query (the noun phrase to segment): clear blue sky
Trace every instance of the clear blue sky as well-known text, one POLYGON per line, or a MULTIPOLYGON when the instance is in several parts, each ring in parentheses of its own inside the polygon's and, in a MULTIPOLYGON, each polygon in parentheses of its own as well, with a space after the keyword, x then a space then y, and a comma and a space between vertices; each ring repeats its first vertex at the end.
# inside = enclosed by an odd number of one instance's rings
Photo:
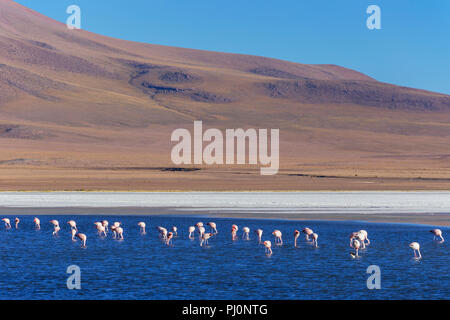
POLYGON ((118 38, 149 43, 200 49, 267 56, 301 63, 322 64, 335 64, 358 70, 381 81, 450 94, 450 0, 280 0, 276 1, 262 0, 127 0, 17 0, 22 4, 62 22, 67 20, 66 8, 72 4, 80 5, 82 12, 82 29, 118 38), (371 3, 381 7, 381 30, 368 30, 366 26, 367 8, 371 3))

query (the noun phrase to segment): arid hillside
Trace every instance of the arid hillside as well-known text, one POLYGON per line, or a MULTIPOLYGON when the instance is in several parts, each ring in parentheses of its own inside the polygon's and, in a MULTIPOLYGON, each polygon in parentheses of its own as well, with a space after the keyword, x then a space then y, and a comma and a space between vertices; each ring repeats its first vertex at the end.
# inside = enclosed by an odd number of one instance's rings
POLYGON ((0 0, 0 190, 307 190, 450 189, 450 96, 442 94, 382 83, 356 71, 333 65, 306 65, 262 57, 204 51, 138 43, 114 39, 80 30, 69 30, 62 24, 9 0, 0 0), (172 131, 177 128, 192 129, 194 120, 202 120, 205 128, 280 128, 280 173, 275 176, 260 176, 258 166, 195 166, 175 167, 170 158, 172 131))

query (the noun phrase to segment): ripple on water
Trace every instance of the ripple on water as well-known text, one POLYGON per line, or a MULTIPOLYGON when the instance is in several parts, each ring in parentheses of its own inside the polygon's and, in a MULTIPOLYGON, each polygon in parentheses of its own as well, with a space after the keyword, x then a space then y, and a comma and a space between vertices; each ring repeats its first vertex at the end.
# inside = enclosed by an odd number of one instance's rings
MULTIPOLYGON (((178 217, 136 217, 55 216, 41 218, 42 230, 35 231, 31 217, 21 217, 20 229, 0 230, 0 252, 2 259, 0 266, 0 299, 446 299, 450 298, 450 258, 447 242, 440 244, 433 241, 428 227, 424 226, 341 222, 304 222, 234 219, 213 219, 218 224, 219 234, 211 239, 208 247, 200 248, 198 239, 192 240, 187 239, 187 228, 197 222, 200 218, 178 217), (113 240, 110 233, 106 239, 96 235, 93 223, 105 218, 110 221, 122 221, 125 232, 125 241, 113 240), (351 259, 348 234, 359 229, 367 230, 372 243, 359 259, 351 259), (263 238, 273 242, 272 230, 277 229, 282 230, 285 243, 282 247, 273 245, 273 255, 269 257, 264 254, 264 246, 258 245, 254 231, 259 228, 264 230, 263 238), (319 249, 307 244, 301 236, 298 248, 293 247, 293 230, 309 226, 319 234, 319 249), (82 290, 68 290, 66 286, 66 269, 71 264, 79 265, 82 273, 82 290), (168 247, 158 239, 155 227, 160 225, 170 228, 174 225, 178 227, 179 235, 175 240, 173 247, 168 247), (380 265, 382 290, 368 290, 366 284, 367 277, 366 268, 371 265, 380 265), (71 242, 69 228, 65 223, 72 218, 76 219, 79 230, 88 235, 87 248, 81 249, 79 241, 71 242), (233 223, 239 224, 238 236, 241 236, 242 227, 247 226, 251 229, 251 240, 231 241, 230 230, 233 223), (412 251, 407 245, 414 240, 420 242, 423 259, 419 261, 412 259, 412 251), (51 217, 61 221, 62 230, 57 238, 52 236, 51 217), (147 222, 147 235, 141 235, 137 225, 139 221, 147 222)), ((444 237, 450 229, 444 228, 444 237)))

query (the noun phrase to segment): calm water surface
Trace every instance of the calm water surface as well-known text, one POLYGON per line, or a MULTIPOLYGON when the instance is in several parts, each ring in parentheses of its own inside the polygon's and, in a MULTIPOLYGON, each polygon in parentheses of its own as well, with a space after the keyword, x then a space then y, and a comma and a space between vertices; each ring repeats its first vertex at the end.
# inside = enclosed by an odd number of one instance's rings
MULTIPOLYGON (((270 220, 212 219, 218 224, 219 234, 211 239, 208 247, 200 247, 198 239, 192 240, 187 239, 187 228, 199 221, 207 222, 211 219, 194 217, 126 216, 105 217, 101 216, 51 217, 41 216, 42 230, 34 230, 33 217, 23 216, 19 230, 0 230, 0 299, 450 299, 450 258, 448 241, 441 244, 434 241, 427 226, 358 223, 354 222, 299 222, 270 220), (372 243, 363 253, 360 259, 350 259, 348 234, 359 229, 367 230, 372 243), (122 221, 125 232, 125 241, 113 240, 110 233, 107 238, 98 237, 92 223, 105 218, 111 222, 122 221), (258 244, 254 232, 258 227, 264 230, 263 240, 274 240, 270 233, 276 228, 283 232, 285 243, 282 247, 273 246, 273 256, 266 256, 263 247, 258 244), (301 239, 299 249, 293 246, 293 231, 306 226, 310 227, 319 234, 319 248, 314 248, 301 239), (82 290, 67 290, 67 267, 75 264, 81 268, 82 290), (179 235, 175 240, 173 247, 168 247, 158 239, 156 226, 163 226, 169 229, 174 225, 178 227, 179 235), (378 265, 381 269, 381 290, 368 290, 366 284, 368 276, 366 270, 369 265, 378 265), (71 242, 67 220, 76 219, 80 231, 88 235, 87 248, 80 248, 80 241, 71 242), (251 240, 231 241, 230 230, 233 223, 240 225, 239 236, 244 225, 251 229, 251 240), (412 259, 412 251, 407 245, 413 241, 421 242, 423 259, 419 261, 412 259), (52 227, 49 222, 53 218, 59 219, 62 229, 58 237, 52 236, 52 227), (138 221, 147 222, 147 235, 141 235, 137 226, 138 221)), ((450 229, 442 228, 447 239, 450 229)))

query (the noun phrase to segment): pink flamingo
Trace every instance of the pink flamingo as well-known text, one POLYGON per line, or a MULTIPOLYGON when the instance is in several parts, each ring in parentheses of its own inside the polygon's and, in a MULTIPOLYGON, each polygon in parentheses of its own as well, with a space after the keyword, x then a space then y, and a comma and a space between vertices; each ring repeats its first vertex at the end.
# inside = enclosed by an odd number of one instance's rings
POLYGON ((202 235, 205 231, 204 225, 203 222, 198 222, 196 225, 196 226, 198 230, 199 235, 199 239, 200 239, 202 235))
POLYGON ((203 226, 199 226, 201 227, 198 227, 199 239, 201 239, 203 234, 207 231, 205 229, 203 226))
POLYGON ((77 229, 76 222, 73 220, 71 220, 67 222, 71 228, 77 230, 75 231, 79 231, 77 229))
POLYGON ((265 246, 265 253, 269 255, 273 254, 272 253, 271 245, 272 247, 271 241, 264 241, 263 245, 265 246))
POLYGON ((272 234, 273 235, 275 236, 275 243, 281 245, 283 244, 282 235, 281 231, 277 230, 274 230, 272 234))
POLYGON ((167 236, 168 232, 166 228, 161 227, 157 227, 157 228, 159 231, 159 237, 164 241, 168 240, 167 239, 167 236))
POLYGON ((306 234, 305 235, 305 239, 308 241, 309 241, 309 237, 313 234, 313 230, 307 227, 306 227, 302 229, 302 233, 306 234))
POLYGON ((249 240, 250 229, 248 227, 244 227, 243 230, 243 239, 248 240, 249 240))
POLYGON ((354 232, 350 234, 349 239, 350 237, 350 247, 352 247, 352 243, 353 239, 355 239, 359 240, 361 248, 361 249, 365 249, 365 241, 366 239, 365 234, 358 231, 359 232, 354 232))
POLYGON ((102 223, 100 222, 95 222, 94 225, 95 225, 99 235, 102 235, 102 232, 105 237, 106 237, 106 230, 102 223))
POLYGON ((18 229, 18 226, 20 222, 20 219, 16 217, 15 220, 15 228, 18 229))
POLYGON ((197 228, 201 227, 205 227, 204 226, 203 222, 198 222, 196 225, 197 228))
POLYGON ((193 233, 195 232, 195 228, 194 226, 190 226, 189 229, 189 239, 193 239, 193 233))
POLYGON ((365 239, 365 234, 360 232, 357 232, 356 237, 360 242, 361 244, 361 249, 365 249, 366 247, 365 243, 366 237, 365 239))
POLYGON ((313 244, 317 249, 318 245, 318 235, 317 233, 313 233, 312 236, 313 244))
POLYGON ((140 228, 140 233, 142 234, 146 234, 146 226, 145 222, 139 222, 138 225, 140 228))
POLYGON ((60 232, 60 227, 59 226, 55 226, 54 229, 53 233, 51 234, 55 235, 53 236, 58 235, 59 230, 60 232))
POLYGON ((123 228, 119 227, 117 227, 114 225, 112 225, 110 229, 113 231, 113 238, 116 239, 117 239, 117 238, 122 240, 124 239, 123 234, 123 228))
POLYGON ((111 228, 110 228, 113 233, 113 238, 116 239, 117 235, 116 229, 117 227, 113 225, 112 224, 111 228))
POLYGON ((200 246, 204 246, 202 245, 204 244, 208 245, 209 244, 208 241, 213 235, 212 233, 203 233, 201 241, 200 246))
POLYGON ((36 216, 33 221, 35 224, 36 229, 39 230, 40 230, 40 218, 39 220, 36 216))
POLYGON ((109 230, 108 225, 109 227, 109 222, 107 220, 103 220, 102 223, 103 227, 105 228, 105 232, 108 232, 109 230))
POLYGON ((115 230, 117 234, 117 237, 121 240, 125 239, 124 238, 123 233, 124 231, 122 227, 116 227, 115 230))
POLYGON ((217 227, 216 223, 212 222, 210 222, 206 224, 211 228, 211 230, 215 233, 213 234, 217 234, 218 233, 217 228, 217 227))
POLYGON ((76 241, 75 237, 77 232, 75 229, 71 229, 72 241, 76 241))
POLYGON ((358 253, 359 249, 361 246, 361 245, 360 241, 354 238, 352 238, 351 243, 351 247, 355 249, 355 253, 351 252, 350 255, 354 258, 359 257, 358 253))
POLYGON ((77 235, 76 235, 82 242, 82 248, 86 248, 86 246, 87 236, 85 234, 81 233, 77 233, 77 235))
POLYGON ((417 242, 413 242, 409 244, 409 246, 412 250, 413 248, 414 254, 414 258, 419 259, 423 258, 422 257, 420 251, 420 244, 417 242), (417 250, 418 255, 417 257, 416 252, 417 250))
POLYGON ((166 241, 166 245, 170 246, 168 245, 172 244, 173 246, 173 240, 174 234, 171 232, 170 231, 167 235, 166 241))
POLYGON ((11 227, 10 219, 6 218, 3 218, 2 221, 4 221, 5 225, 6 230, 7 229, 10 229, 11 227))
POLYGON ((57 235, 60 230, 59 222, 56 220, 51 220, 50 223, 54 226, 54 230, 52 234, 55 235, 57 235))
POLYGON ((365 230, 360 230, 359 233, 361 233, 364 237, 364 241, 367 241, 367 245, 370 245, 370 241, 368 237, 368 232, 365 230))
POLYGON ((441 243, 444 242, 444 239, 442 235, 442 231, 439 229, 434 229, 430 231, 434 236, 433 239, 436 240, 436 237, 440 237, 441 241, 440 241, 441 243))
POLYGON ((231 234, 232 236, 232 240, 234 240, 232 241, 237 240, 237 236, 238 226, 236 225, 232 225, 231 234))
POLYGON ((261 243, 262 243, 262 237, 263 231, 262 229, 258 229, 254 232, 257 234, 258 238, 258 242, 261 243))
POLYGON ((294 232, 294 246, 297 247, 297 239, 298 239, 300 235, 300 231, 296 230, 294 232))

